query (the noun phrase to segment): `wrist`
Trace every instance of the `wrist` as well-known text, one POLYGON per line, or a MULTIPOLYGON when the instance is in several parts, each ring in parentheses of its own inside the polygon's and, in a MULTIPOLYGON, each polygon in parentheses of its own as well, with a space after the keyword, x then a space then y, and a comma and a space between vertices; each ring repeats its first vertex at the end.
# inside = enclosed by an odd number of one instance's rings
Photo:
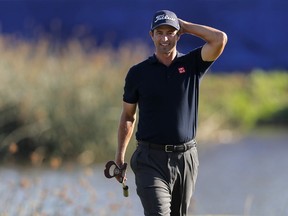
POLYGON ((118 153, 116 153, 115 160, 115 161, 117 165, 121 165, 124 164, 124 154, 118 153))

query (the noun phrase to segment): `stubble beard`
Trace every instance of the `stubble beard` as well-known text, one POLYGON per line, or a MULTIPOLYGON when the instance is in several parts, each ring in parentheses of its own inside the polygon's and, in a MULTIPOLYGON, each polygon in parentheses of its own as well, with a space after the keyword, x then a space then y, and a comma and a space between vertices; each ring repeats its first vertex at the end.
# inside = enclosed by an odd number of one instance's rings
POLYGON ((171 45, 165 46, 159 45, 158 47, 158 51, 160 54, 169 55, 173 52, 174 49, 173 48, 171 45))

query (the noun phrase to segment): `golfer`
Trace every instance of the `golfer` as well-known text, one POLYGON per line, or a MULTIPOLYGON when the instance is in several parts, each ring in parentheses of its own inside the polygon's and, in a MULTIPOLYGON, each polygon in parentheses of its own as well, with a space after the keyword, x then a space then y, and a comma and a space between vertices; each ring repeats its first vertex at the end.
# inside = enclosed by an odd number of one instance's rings
POLYGON ((131 138, 136 120, 136 109, 139 108, 139 120, 136 133, 137 147, 131 158, 130 164, 135 176, 137 191, 144 209, 144 215, 149 216, 186 216, 195 185, 199 164, 195 136, 196 138, 200 80, 215 60, 221 55, 227 42, 227 37, 225 33, 214 28, 193 23, 178 19, 175 13, 167 10, 156 11, 151 24, 150 35, 155 47, 155 54, 144 61, 130 68, 125 80, 123 100, 123 108, 120 119, 118 134, 118 146, 115 161, 119 166, 123 165, 127 146, 131 138), (186 55, 177 51, 177 43, 183 33, 198 37, 204 40, 205 44, 193 50, 186 55))

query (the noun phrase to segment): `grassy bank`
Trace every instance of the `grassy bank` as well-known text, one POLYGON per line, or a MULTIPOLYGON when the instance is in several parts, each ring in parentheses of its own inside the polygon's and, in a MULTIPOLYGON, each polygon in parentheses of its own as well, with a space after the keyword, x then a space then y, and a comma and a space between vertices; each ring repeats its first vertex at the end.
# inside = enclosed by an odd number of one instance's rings
POLYGON ((269 71, 255 70, 250 73, 233 73, 217 74, 210 73, 203 81, 201 86, 200 109, 200 120, 199 122, 200 128, 199 132, 201 136, 205 136, 205 134, 209 134, 213 137, 224 139, 234 132, 241 132, 265 126, 272 127, 287 127, 288 123, 288 73, 284 71, 269 71))
MULTIPOLYGON (((0 74, 1 78, 0 93, 0 155, 3 161, 10 161, 22 157, 36 165, 40 165, 46 161, 57 164, 64 160, 72 159, 87 164, 114 158, 114 154, 116 143, 118 121, 121 110, 123 84, 124 78, 130 66, 142 60, 150 53, 145 46, 124 45, 116 50, 108 47, 95 47, 88 49, 89 44, 84 46, 78 40, 72 40, 60 47, 53 45, 46 40, 40 40, 32 44, 21 40, 1 37, 0 42, 0 74)), ((215 74, 211 73, 206 75, 201 86, 199 132, 199 137, 203 139, 211 137, 226 137, 235 131, 240 131, 253 128, 265 123, 275 123, 287 124, 288 94, 288 73, 280 71, 254 71, 248 74, 237 73, 225 74, 215 74)))

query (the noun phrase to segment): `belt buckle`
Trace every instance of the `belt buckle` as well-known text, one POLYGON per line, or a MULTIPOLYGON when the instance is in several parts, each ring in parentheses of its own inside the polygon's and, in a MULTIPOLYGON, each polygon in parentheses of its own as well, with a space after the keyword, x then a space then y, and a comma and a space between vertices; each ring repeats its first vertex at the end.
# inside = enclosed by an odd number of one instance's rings
POLYGON ((168 152, 173 152, 173 150, 172 150, 168 150, 169 146, 170 147, 173 149, 174 149, 174 146, 172 145, 165 145, 165 152, 170 153, 168 152))

